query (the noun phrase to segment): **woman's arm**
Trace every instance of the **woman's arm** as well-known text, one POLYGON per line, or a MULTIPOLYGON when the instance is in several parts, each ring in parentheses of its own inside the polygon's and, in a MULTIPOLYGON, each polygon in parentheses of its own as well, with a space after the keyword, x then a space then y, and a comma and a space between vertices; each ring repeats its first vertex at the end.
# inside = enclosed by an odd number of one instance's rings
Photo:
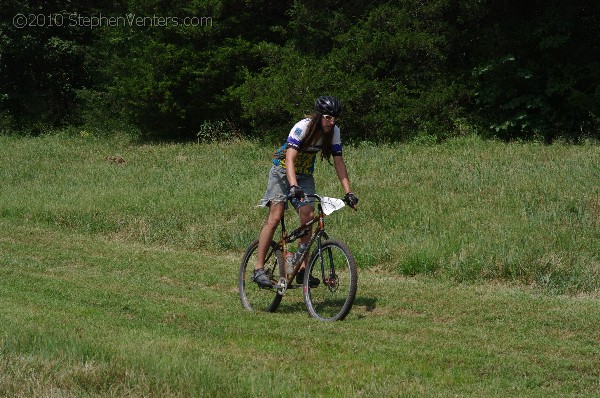
POLYGON ((294 163, 296 158, 298 154, 298 150, 291 148, 286 148, 286 157, 285 161, 286 173, 288 180, 290 186, 298 185, 296 175, 294 163))
POLYGON ((351 188, 349 179, 345 163, 342 156, 333 156, 334 164, 336 171, 338 177, 341 183, 345 193, 351 192, 351 188))

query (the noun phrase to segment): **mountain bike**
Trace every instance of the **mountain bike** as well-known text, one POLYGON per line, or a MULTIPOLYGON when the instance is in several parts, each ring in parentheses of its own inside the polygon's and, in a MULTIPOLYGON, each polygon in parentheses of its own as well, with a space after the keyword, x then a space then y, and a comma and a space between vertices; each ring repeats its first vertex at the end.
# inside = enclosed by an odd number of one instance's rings
POLYGON ((286 232, 285 216, 280 220, 281 238, 278 242, 272 241, 265 259, 265 272, 272 281, 272 287, 260 288, 252 279, 252 274, 257 260, 258 239, 252 242, 246 249, 241 261, 238 282, 241 304, 249 311, 258 311, 275 312, 288 289, 303 288, 304 301, 310 315, 322 321, 334 321, 344 319, 351 309, 356 295, 358 276, 356 262, 348 246, 343 242, 328 237, 325 228, 325 217, 347 205, 343 199, 324 197, 314 194, 306 197, 314 198, 318 206, 318 211, 313 219, 303 224, 289 233, 286 232), (285 260, 288 255, 288 244, 310 233, 313 224, 317 225, 303 255, 292 264, 293 270, 286 270, 285 260), (306 256, 309 256, 302 285, 293 283, 306 256), (309 283, 310 274, 322 280, 317 287, 311 287, 309 283), (310 252, 314 245, 314 251, 310 252))

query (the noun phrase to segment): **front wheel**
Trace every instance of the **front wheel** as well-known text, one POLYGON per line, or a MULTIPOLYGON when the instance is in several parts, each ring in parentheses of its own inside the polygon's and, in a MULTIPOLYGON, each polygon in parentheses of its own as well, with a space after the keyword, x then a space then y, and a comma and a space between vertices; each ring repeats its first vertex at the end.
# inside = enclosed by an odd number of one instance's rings
POLYGON ((358 275, 356 263, 348 247, 345 243, 333 239, 322 242, 321 253, 315 250, 308 263, 304 281, 304 298, 309 314, 315 318, 324 321, 334 321, 344 319, 350 311, 356 295, 358 275), (309 278, 311 274, 321 280, 320 284, 316 287, 310 287, 309 278))
MULTIPOLYGON (((274 312, 278 307, 283 297, 273 288, 260 288, 252 279, 254 268, 257 261, 258 240, 256 240, 249 245, 244 254, 241 261, 238 279, 239 292, 242 305, 249 311, 259 311, 274 312)), ((284 264, 283 253, 272 240, 270 249, 266 256, 264 270, 274 284, 278 283, 280 278, 284 272, 284 264)))

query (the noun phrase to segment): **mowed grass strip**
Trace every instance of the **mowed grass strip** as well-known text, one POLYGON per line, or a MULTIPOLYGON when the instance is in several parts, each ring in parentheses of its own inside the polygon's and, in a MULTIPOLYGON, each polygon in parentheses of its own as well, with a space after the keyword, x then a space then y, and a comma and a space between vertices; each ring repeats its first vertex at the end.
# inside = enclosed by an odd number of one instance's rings
POLYGON ((315 321, 306 314, 299 291, 290 291, 275 314, 248 313, 241 308, 236 289, 238 253, 213 254, 194 250, 113 239, 49 226, 33 226, 6 219, 0 221, 0 396, 290 396, 594 396, 600 388, 600 338, 596 330, 600 322, 599 299, 592 297, 549 296, 532 289, 499 285, 463 285, 423 276, 408 278, 381 271, 361 270, 356 305, 346 321, 327 324, 315 321))

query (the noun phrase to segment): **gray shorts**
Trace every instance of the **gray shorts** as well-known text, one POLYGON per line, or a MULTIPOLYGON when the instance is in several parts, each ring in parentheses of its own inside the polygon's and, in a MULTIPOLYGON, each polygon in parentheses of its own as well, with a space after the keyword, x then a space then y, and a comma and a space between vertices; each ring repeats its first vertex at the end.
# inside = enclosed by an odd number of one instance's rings
MULTIPOLYGON (((273 203, 283 202, 287 204, 287 195, 289 194, 290 188, 285 169, 277 166, 273 166, 269 173, 267 188, 264 196, 260 203, 260 206, 266 207, 273 203)), ((315 194, 315 187, 314 178, 312 175, 304 174, 297 174, 296 176, 298 184, 306 194, 315 194)), ((296 210, 305 205, 312 205, 314 200, 307 197, 305 201, 298 201, 294 198, 291 202, 296 210)))

